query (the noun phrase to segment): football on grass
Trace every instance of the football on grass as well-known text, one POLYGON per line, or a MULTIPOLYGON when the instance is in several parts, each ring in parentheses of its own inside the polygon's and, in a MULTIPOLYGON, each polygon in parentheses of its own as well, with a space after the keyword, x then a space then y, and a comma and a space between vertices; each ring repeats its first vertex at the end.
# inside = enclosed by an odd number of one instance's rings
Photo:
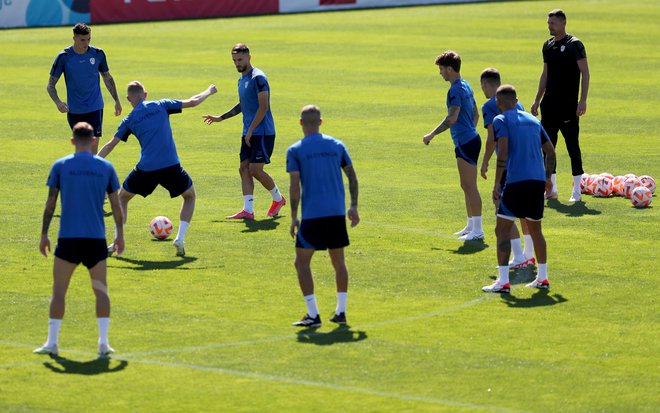
POLYGON ((171 221, 167 217, 163 216, 157 216, 151 220, 149 227, 150 232, 154 238, 161 240, 167 239, 173 230, 173 225, 171 221))

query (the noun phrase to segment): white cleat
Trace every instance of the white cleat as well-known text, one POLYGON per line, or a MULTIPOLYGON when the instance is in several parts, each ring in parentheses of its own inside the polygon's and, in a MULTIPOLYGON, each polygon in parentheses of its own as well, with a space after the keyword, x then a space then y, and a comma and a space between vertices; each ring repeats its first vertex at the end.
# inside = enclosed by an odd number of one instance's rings
POLYGON ((508 283, 503 285, 496 281, 492 284, 491 285, 482 287, 482 291, 490 293, 509 293, 510 291, 510 284, 508 283))
POLYGON ((185 255, 184 242, 177 239, 176 238, 173 242, 173 246, 175 247, 176 251, 176 256, 184 257, 185 255))
POLYGON ((58 347, 55 343, 55 345, 48 346, 47 343, 32 351, 35 354, 45 354, 54 355, 54 356, 58 355, 58 347))
POLYGON ((482 232, 478 232, 470 231, 469 233, 458 238, 459 241, 469 241, 484 240, 485 234, 482 232))
POLYGON ((107 248, 108 257, 112 256, 115 251, 115 248, 114 243, 112 243, 108 245, 107 248))
POLYGON ((581 201, 581 194, 579 194, 573 193, 571 197, 569 198, 569 202, 577 202, 581 201))
POLYGON ((549 289, 549 282, 547 279, 540 281, 536 279, 524 287, 528 288, 547 289, 549 289))
POLYGON ((98 349, 98 355, 101 357, 106 357, 113 353, 115 353, 115 350, 107 344, 99 344, 98 349))
POLYGON ((471 232, 471 229, 466 226, 467 227, 465 227, 459 231, 455 232, 453 235, 459 236, 463 236, 466 235, 471 232))
POLYGON ((512 259, 514 260, 509 261, 508 265, 510 269, 518 269, 523 268, 527 266, 527 261, 526 259, 518 260, 512 259))

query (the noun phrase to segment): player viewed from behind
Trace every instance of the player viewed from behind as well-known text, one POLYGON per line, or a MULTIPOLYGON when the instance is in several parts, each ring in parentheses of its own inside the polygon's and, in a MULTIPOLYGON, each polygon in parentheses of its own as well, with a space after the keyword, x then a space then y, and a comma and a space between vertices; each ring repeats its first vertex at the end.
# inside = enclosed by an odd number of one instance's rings
POLYGON ((314 328, 322 326, 314 291, 314 285, 311 269, 311 261, 315 250, 327 250, 336 274, 337 306, 329 321, 346 325, 346 310, 348 283, 348 271, 345 264, 344 249, 349 243, 346 227, 345 193, 342 176, 342 170, 349 180, 350 204, 347 214, 353 228, 359 223, 358 204, 358 181, 345 145, 339 140, 319 132, 322 122, 320 109, 313 105, 307 105, 302 110, 300 123, 305 137, 289 147, 287 153, 287 170, 290 174, 291 236, 296 238, 296 252, 295 265, 301 290, 307 306, 307 314, 299 321, 292 324, 296 326, 314 328), (298 220, 298 207, 301 197, 302 186, 302 219, 298 220))
MULTIPOLYGON (((180 113, 183 109, 197 106, 217 91, 215 85, 211 85, 204 91, 186 100, 163 99, 154 101, 147 101, 147 91, 139 81, 134 81, 128 84, 127 98, 133 107, 132 111, 120 124, 114 136, 99 152, 99 156, 106 157, 120 141, 127 141, 130 135, 134 134, 140 143, 141 151, 139 162, 123 183, 119 196, 124 216, 124 224, 127 219, 127 209, 129 201, 137 194, 147 198, 159 184, 168 190, 172 198, 182 196, 183 202, 180 213, 180 222, 177 235, 173 243, 177 256, 185 256, 184 240, 194 212, 196 196, 192 180, 186 171, 181 167, 173 137, 169 118, 170 114, 180 113)), ((112 253, 114 245, 110 245, 107 253, 112 253)))
MULTIPOLYGON (((77 122, 86 122, 93 126, 94 136, 98 138, 102 136, 102 125, 104 104, 101 92, 99 78, 100 73, 106 87, 115 101, 115 116, 120 116, 122 108, 114 80, 109 71, 106 55, 103 50, 90 45, 91 33, 91 28, 83 23, 77 23, 73 28, 73 45, 65 49, 57 55, 51 70, 47 90, 49 95, 61 113, 67 113, 67 118, 71 129, 77 122), (61 102, 57 92, 56 85, 62 73, 64 74, 67 92, 67 102, 61 102)), ((96 154, 99 140, 95 140, 92 146, 92 152, 96 154)))
POLYGON ((233 47, 231 53, 234 64, 238 72, 242 74, 238 81, 239 102, 227 112, 218 116, 206 115, 202 117, 207 124, 221 121, 243 113, 243 129, 239 156, 240 162, 239 166, 244 202, 243 210, 226 218, 231 219, 254 219, 253 199, 254 195, 254 178, 258 181, 271 193, 272 203, 267 213, 269 217, 275 216, 286 203, 286 199, 282 196, 272 177, 264 171, 264 165, 270 163, 275 141, 275 129, 274 122, 270 107, 270 87, 265 73, 257 68, 252 66, 249 48, 244 44, 239 43, 233 47))
POLYGON ((93 155, 92 150, 95 140, 93 127, 85 122, 74 124, 72 142, 75 147, 75 153, 58 160, 53 164, 47 183, 49 192, 44 210, 41 239, 39 247, 41 253, 47 257, 50 247, 48 231, 56 207, 58 195, 61 191, 61 209, 60 226, 53 267, 53 291, 50 305, 48 329, 48 339, 44 345, 36 349, 33 353, 57 355, 59 331, 65 311, 65 298, 71 277, 77 266, 82 262, 89 270, 93 290, 96 297, 96 312, 99 331, 98 353, 103 357, 115 351, 109 345, 108 336, 110 309, 110 300, 106 281, 107 269, 106 262, 107 258, 103 207, 104 199, 107 192, 116 226, 116 236, 114 244, 119 255, 124 248, 122 213, 117 193, 119 184, 115 170, 110 162, 93 155))
POLYGON ((481 198, 477 186, 477 163, 481 145, 481 140, 476 129, 479 114, 471 87, 460 75, 461 59, 455 51, 446 51, 435 59, 435 64, 439 66, 440 73, 444 80, 450 82, 450 88, 447 94, 446 104, 448 109, 448 113, 444 120, 433 130, 423 137, 424 144, 428 145, 435 136, 449 129, 455 146, 455 152, 461 187, 464 193, 467 212, 467 226, 453 235, 459 235, 459 240, 466 241, 484 239, 481 216, 482 208, 481 198))
MULTIPOLYGON (((489 161, 497 146, 494 139, 493 120, 500 112, 496 102, 496 92, 501 83, 501 79, 499 71, 494 68, 485 68, 481 74, 481 87, 484 94, 489 99, 482 107, 482 111, 484 126, 487 130, 487 138, 484 155, 481 167, 481 176, 487 180, 487 174, 489 161)), ((514 269, 523 267, 535 263, 533 255, 533 241, 528 231, 526 221, 522 218, 520 221, 525 241, 525 250, 523 251, 522 244, 518 230, 514 223, 511 228, 511 249, 513 253, 513 259, 509 262, 509 266, 514 269)), ((504 187, 504 183, 506 176, 506 169, 502 175, 501 187, 504 187)), ((515 108, 519 110, 524 110, 521 104, 519 102, 515 108)), ((496 210, 500 202, 495 202, 496 210)))
POLYGON ((538 277, 526 286, 532 288, 550 288, 547 275, 546 242, 542 233, 541 223, 544 206, 544 191, 551 187, 551 176, 555 161, 554 147, 537 119, 531 115, 516 108, 518 101, 515 88, 510 85, 504 85, 497 88, 496 101, 501 113, 494 118, 493 123, 494 136, 497 143, 497 166, 492 194, 494 202, 499 201, 496 229, 497 244, 498 278, 492 285, 483 287, 483 292, 506 293, 510 291, 509 275, 510 235, 515 218, 524 218, 527 222, 530 234, 533 240, 538 266, 538 277), (505 170, 507 175, 503 189, 500 183, 505 170), (545 152, 545 166, 542 158, 545 152))
MULTIPOLYGON (((576 202, 581 200, 580 180, 583 172, 581 152, 579 144, 579 117, 586 113, 587 99, 590 77, 585 47, 581 41, 566 32, 566 14, 560 9, 556 9, 549 12, 547 20, 549 32, 553 37, 546 41, 543 46, 543 59, 544 63, 536 97, 531 109, 531 113, 536 116, 540 105, 542 125, 547 132, 554 146, 556 146, 559 130, 563 135, 571 162, 573 181, 573 189, 569 202, 576 202), (578 101, 578 89, 582 90, 578 101)), ((552 189, 545 194, 547 199, 557 199, 556 170, 553 170, 552 181, 552 189)))

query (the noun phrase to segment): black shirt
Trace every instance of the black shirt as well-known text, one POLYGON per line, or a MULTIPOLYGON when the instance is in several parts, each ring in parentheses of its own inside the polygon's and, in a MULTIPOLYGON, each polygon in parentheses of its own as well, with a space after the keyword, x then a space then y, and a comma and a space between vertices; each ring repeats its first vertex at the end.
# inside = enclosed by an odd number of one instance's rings
POLYGON ((547 78, 546 87, 543 100, 546 107, 550 106, 558 110, 563 107, 568 110, 572 110, 577 107, 580 78, 581 72, 576 61, 586 58, 586 51, 582 42, 574 36, 568 34, 557 42, 553 37, 546 41, 543 46, 543 59, 547 66, 547 78))

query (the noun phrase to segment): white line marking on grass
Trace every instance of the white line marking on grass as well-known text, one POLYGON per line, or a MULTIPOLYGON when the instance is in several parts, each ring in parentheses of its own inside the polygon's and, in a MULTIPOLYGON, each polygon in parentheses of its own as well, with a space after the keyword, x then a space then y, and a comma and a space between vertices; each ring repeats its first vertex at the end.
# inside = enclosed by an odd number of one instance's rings
POLYGON ((208 366, 160 361, 135 358, 127 358, 129 361, 168 367, 181 368, 246 377, 255 379, 318 387, 384 397, 456 407, 507 413, 532 413, 513 409, 459 402, 449 400, 418 396, 384 391, 367 388, 342 385, 332 383, 265 374, 247 371, 208 366))

